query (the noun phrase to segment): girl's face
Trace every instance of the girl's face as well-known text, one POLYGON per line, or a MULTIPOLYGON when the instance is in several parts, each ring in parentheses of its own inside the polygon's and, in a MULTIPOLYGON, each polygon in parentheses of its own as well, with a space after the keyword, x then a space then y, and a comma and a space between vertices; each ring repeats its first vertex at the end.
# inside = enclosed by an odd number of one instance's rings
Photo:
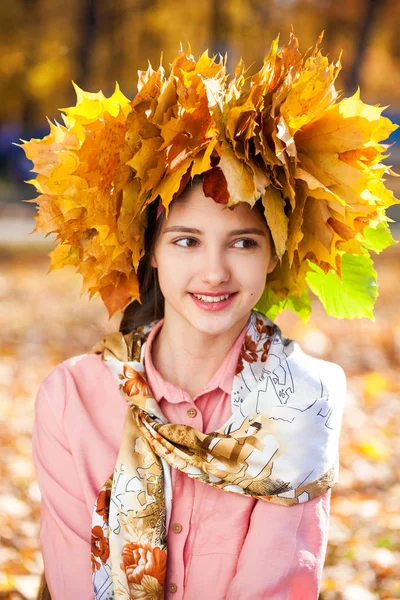
POLYGON ((245 203, 241 203, 232 210, 203 195, 202 185, 195 185, 188 193, 174 201, 170 206, 168 218, 163 222, 150 264, 158 269, 158 280, 165 302, 165 318, 182 319, 199 332, 215 335, 224 334, 241 321, 243 326, 247 322, 250 312, 261 296, 265 286, 267 275, 277 264, 279 258, 271 256, 270 233, 262 216, 245 203), (215 302, 209 301, 227 294, 229 298, 215 302), (198 300, 195 295, 207 296, 198 300))

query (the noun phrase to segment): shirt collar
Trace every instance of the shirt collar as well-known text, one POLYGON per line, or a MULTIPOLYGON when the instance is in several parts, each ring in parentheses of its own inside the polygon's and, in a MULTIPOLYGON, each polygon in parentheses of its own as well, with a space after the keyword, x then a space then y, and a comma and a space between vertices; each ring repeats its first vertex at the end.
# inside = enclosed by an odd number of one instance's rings
MULTIPOLYGON (((156 368, 152 359, 151 352, 153 341, 163 324, 164 319, 160 319, 151 330, 145 343, 144 354, 145 371, 152 391, 155 399, 158 403, 163 398, 172 403, 184 402, 184 396, 180 387, 165 380, 156 368)), ((194 399, 195 400, 202 395, 213 391, 219 388, 230 396, 232 390, 233 380, 235 375, 236 369, 248 324, 246 324, 239 335, 226 356, 223 362, 207 384, 203 389, 194 399)))

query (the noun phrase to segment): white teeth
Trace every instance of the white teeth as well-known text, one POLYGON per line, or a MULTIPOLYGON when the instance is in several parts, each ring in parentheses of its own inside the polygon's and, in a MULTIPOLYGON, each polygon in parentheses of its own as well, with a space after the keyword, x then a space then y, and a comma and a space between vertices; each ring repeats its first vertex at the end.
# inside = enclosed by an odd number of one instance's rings
POLYGON ((231 294, 227 294, 222 296, 209 296, 193 294, 195 297, 203 301, 208 302, 218 302, 226 299, 230 297, 231 294))

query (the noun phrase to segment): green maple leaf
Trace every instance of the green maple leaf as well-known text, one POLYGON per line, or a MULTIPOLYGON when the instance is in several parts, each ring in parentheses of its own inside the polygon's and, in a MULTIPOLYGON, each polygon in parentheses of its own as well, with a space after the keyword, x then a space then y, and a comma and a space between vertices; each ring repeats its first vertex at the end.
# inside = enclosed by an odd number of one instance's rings
POLYGON ((343 254, 341 264, 342 280, 335 271, 324 272, 320 267, 308 261, 311 271, 307 272, 306 279, 308 284, 313 293, 319 298, 328 315, 341 319, 367 318, 375 322, 373 311, 374 305, 378 295, 377 276, 371 257, 368 253, 359 255, 343 254))

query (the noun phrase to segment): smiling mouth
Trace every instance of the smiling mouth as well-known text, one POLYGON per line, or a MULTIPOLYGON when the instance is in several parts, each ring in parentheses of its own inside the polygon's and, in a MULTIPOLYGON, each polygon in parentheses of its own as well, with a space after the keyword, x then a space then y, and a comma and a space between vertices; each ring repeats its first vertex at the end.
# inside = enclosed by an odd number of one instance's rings
POLYGON ((209 295, 197 294, 189 292, 190 294, 199 300, 203 302, 213 304, 213 303, 217 303, 225 301, 229 299, 233 296, 237 294, 237 292, 218 295, 209 295))

